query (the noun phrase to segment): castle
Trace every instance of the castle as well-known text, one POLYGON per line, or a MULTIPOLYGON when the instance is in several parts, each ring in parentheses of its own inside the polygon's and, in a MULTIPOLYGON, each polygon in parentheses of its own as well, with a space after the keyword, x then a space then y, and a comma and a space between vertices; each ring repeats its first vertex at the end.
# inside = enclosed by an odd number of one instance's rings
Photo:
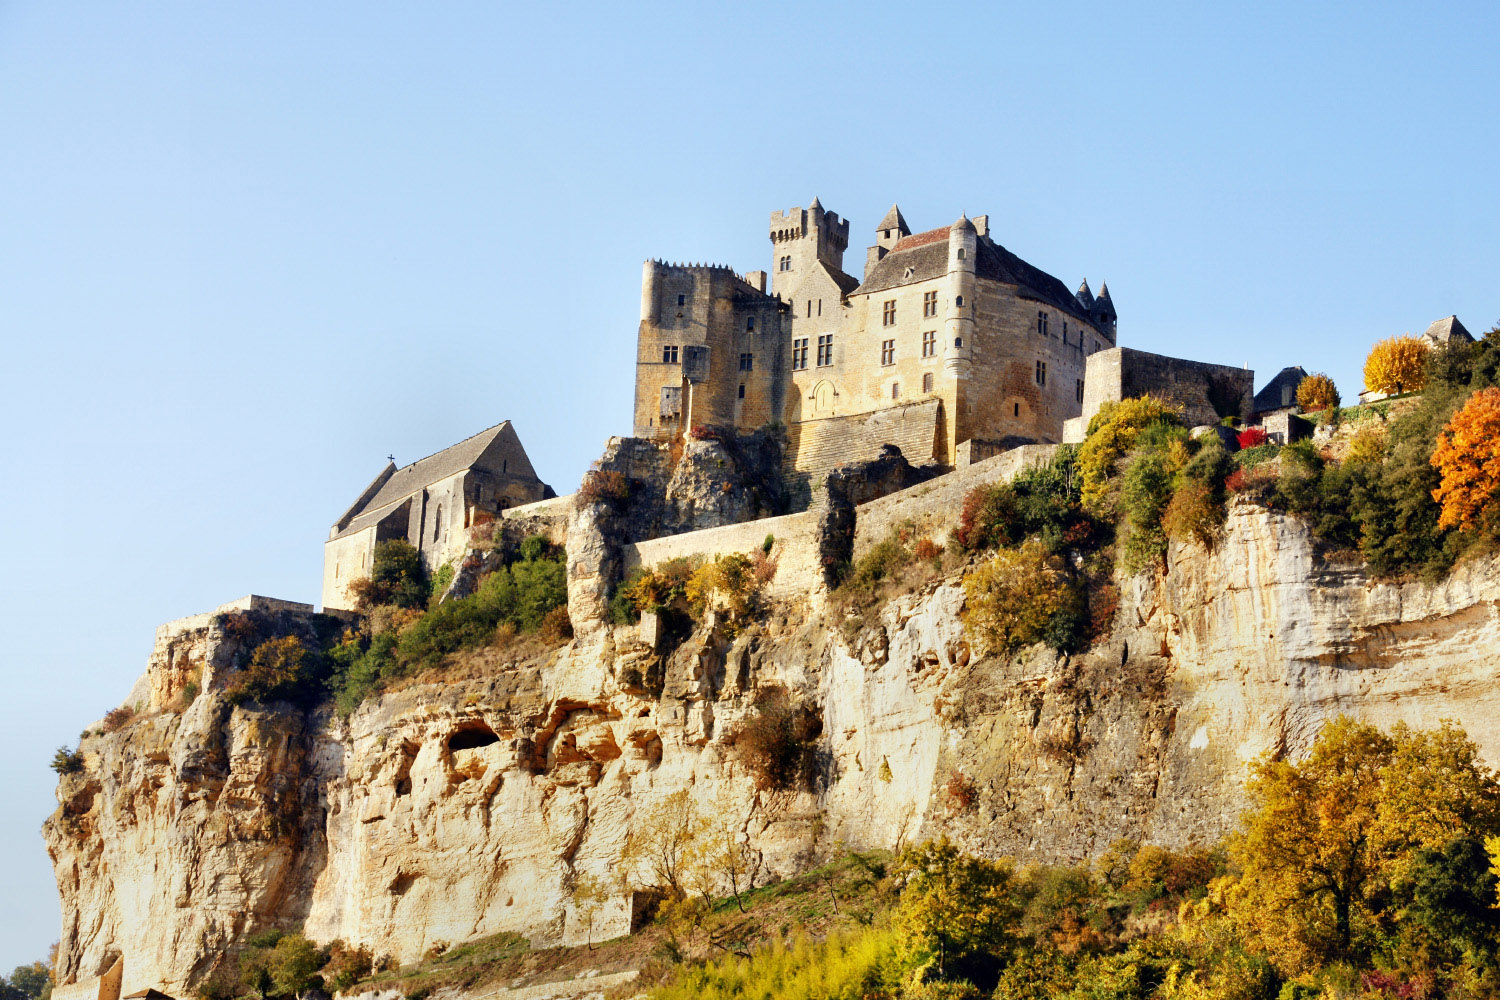
POLYGON ((1065 421, 1082 413, 1086 358, 1116 345, 1117 315, 1106 284, 1096 299, 1085 280, 1076 293, 993 240, 987 215, 914 234, 895 204, 877 225, 860 280, 843 270, 851 225, 813 199, 809 207, 771 213, 769 225, 773 270, 738 275, 725 266, 646 262, 643 275, 634 412, 634 436, 666 439, 699 424, 750 430, 778 421, 788 429, 788 467, 812 473, 873 455, 882 444, 896 444, 913 464, 963 465, 1019 444, 1059 442, 1065 421))

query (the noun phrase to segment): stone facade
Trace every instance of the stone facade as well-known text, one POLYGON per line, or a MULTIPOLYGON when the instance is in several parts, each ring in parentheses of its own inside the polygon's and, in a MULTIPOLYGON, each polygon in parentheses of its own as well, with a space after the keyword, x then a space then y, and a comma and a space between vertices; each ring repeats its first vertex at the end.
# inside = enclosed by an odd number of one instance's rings
POLYGON ((1113 348, 1088 357, 1081 416, 1068 420, 1063 439, 1067 443, 1078 443, 1084 440, 1089 422, 1105 403, 1151 394, 1182 407, 1184 422, 1190 426, 1215 424, 1228 415, 1248 419, 1252 411, 1254 372, 1249 369, 1179 359, 1126 348, 1113 348))
POLYGON ((749 430, 776 420, 788 427, 788 467, 817 475, 839 463, 871 457, 888 440, 864 440, 888 427, 904 435, 901 447, 910 462, 954 464, 961 455, 988 454, 1019 444, 1058 442, 1065 420, 1080 413, 1087 356, 1115 345, 1117 316, 1106 286, 1096 300, 1086 282, 1077 293, 994 242, 985 216, 913 235, 896 206, 880 221, 861 281, 843 271, 850 224, 814 200, 810 206, 772 214, 769 229, 773 255, 769 289, 762 273, 741 277, 722 265, 645 264, 634 414, 635 437, 672 437, 693 424, 716 424, 749 430), (898 410, 917 418, 878 422, 845 419, 898 410), (907 409, 915 402, 929 405, 913 414, 907 409), (829 461, 848 442, 849 448, 833 463, 829 461))
POLYGON ((505 509, 550 498, 554 492, 537 477, 513 427, 506 421, 433 455, 399 469, 391 462, 332 527, 326 544, 322 602, 325 609, 349 609, 355 605, 349 588, 355 580, 369 576, 377 543, 403 538, 419 550, 430 572, 467 550, 469 528, 498 516, 505 509))

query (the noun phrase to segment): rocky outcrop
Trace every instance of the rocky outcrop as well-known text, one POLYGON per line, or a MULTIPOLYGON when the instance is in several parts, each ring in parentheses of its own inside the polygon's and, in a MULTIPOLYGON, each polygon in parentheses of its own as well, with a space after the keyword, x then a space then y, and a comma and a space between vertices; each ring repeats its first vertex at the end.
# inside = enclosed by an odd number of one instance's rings
MULTIPOLYGON (((1244 503, 1233 508, 1216 548, 1173 545, 1165 574, 1124 581, 1115 632, 1087 655, 1061 658, 1041 648, 1004 660, 972 647, 961 626, 962 590, 952 579, 891 601, 851 643, 818 593, 783 607, 733 637, 704 628, 673 646, 649 629, 605 625, 602 587, 569 580, 576 640, 556 652, 519 657, 496 648, 366 703, 348 719, 284 707, 230 707, 222 691, 236 664, 222 619, 165 641, 192 654, 159 649, 144 687, 164 694, 129 727, 84 741, 85 770, 59 783, 59 808, 44 827, 63 902, 62 976, 91 973, 113 954, 125 955, 125 985, 187 990, 256 930, 302 922, 315 939, 341 938, 408 961, 439 943, 514 929, 541 943, 573 940, 578 933, 567 890, 576 873, 611 874, 628 831, 650 805, 677 789, 740 826, 762 860, 761 879, 797 870, 839 847, 889 846, 943 831, 983 854, 1045 860, 1088 858, 1122 835, 1173 845, 1215 840, 1235 823, 1246 762, 1267 751, 1295 752, 1308 745, 1322 721, 1343 711, 1380 723, 1458 720, 1499 763, 1500 560, 1466 564, 1440 585, 1372 583, 1358 566, 1322 560, 1302 524, 1244 503), (804 706, 822 722, 816 780, 791 788, 766 787, 741 761, 734 737, 770 691, 804 706), (183 711, 174 662, 198 664, 203 692, 183 711)), ((622 897, 594 928, 628 929, 632 902, 622 897)), ((609 534, 580 513, 569 531, 570 563, 585 534, 609 534)))

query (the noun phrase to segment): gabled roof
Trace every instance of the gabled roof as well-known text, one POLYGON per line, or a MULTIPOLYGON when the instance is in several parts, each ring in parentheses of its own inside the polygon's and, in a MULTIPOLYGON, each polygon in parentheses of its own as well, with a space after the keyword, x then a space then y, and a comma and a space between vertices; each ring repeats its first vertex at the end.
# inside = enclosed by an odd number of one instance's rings
MULTIPOLYGON (((942 227, 902 238, 871 270, 856 292, 870 293, 932 279, 947 274, 949 237, 952 227, 942 227)), ((975 276, 1018 286, 1029 296, 1092 324, 1095 320, 1060 280, 1028 263, 985 235, 976 237, 975 276)))
POLYGON ((376 520, 394 505, 426 487, 473 468, 487 468, 493 463, 495 473, 504 468, 507 474, 521 478, 537 478, 509 421, 504 421, 448 448, 398 469, 391 465, 381 473, 356 503, 336 523, 340 535, 360 530, 376 520), (507 464, 502 466, 499 454, 506 451, 507 464))
POLYGON ((1295 404, 1295 389, 1308 374, 1302 366, 1290 366, 1284 368, 1253 396, 1252 408, 1257 412, 1279 409, 1291 404, 1283 402, 1283 388, 1291 387, 1294 394, 1292 399, 1295 404))
POLYGON ((126 995, 122 1000, 174 1000, 170 996, 153 988, 149 988, 126 995))
POLYGON ((1452 339, 1472 342, 1474 339, 1454 314, 1429 324, 1429 326, 1422 336, 1440 343, 1446 343, 1452 339))

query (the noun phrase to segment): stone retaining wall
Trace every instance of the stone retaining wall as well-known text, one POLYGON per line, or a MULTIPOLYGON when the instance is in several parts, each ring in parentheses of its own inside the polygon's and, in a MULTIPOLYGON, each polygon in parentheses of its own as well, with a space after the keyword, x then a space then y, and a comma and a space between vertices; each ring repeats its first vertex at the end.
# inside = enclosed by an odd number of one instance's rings
POLYGON ((821 586, 822 580, 818 546, 818 512, 807 512, 768 518, 668 536, 622 546, 623 566, 625 573, 638 566, 653 566, 674 558, 712 558, 733 553, 748 554, 760 549, 768 535, 774 538, 771 556, 778 564, 778 572, 767 589, 772 596, 809 592, 821 586))

